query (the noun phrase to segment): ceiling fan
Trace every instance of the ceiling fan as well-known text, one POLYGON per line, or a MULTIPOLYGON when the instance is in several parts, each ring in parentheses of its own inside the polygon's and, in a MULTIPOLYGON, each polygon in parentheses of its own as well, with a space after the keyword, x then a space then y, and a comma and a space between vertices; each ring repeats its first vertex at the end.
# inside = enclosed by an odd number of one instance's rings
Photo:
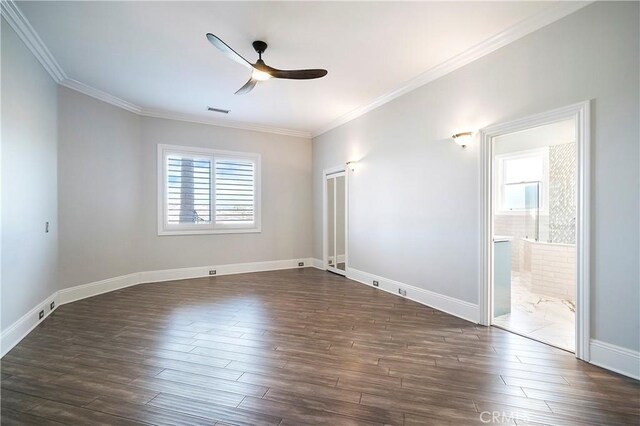
POLYGON ((260 57, 255 64, 252 64, 240 55, 225 43, 218 37, 207 32, 207 39, 224 54, 231 59, 251 69, 252 71, 250 78, 245 85, 240 88, 235 94, 245 94, 249 92, 254 88, 258 81, 264 81, 271 78, 290 79, 304 80, 309 79, 315 79, 323 77, 327 74, 327 70, 321 69, 281 70, 266 65, 261 56, 267 48, 267 44, 263 41, 255 41, 251 44, 260 57))

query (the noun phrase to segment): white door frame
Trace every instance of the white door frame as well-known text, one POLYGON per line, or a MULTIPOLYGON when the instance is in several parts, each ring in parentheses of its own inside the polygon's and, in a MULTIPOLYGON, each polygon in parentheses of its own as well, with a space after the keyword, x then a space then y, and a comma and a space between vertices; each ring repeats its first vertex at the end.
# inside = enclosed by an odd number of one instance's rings
MULTIPOLYGON (((348 248, 348 231, 349 181, 346 164, 329 168, 323 171, 323 256, 323 261, 324 269, 338 274, 346 276, 349 263, 348 248), (343 175, 345 179, 345 253, 345 270, 343 271, 335 267, 329 266, 328 251, 328 235, 327 196, 327 180, 337 175, 343 175)), ((333 265, 337 265, 337 256, 335 253, 335 245, 334 248, 334 255, 336 258, 333 265)), ((334 209, 335 207, 335 200, 334 202, 334 209)), ((335 243, 335 236, 334 238, 334 245, 335 243)))
POLYGON ((481 207, 481 243, 479 304, 480 312, 479 324, 491 326, 493 317, 493 285, 493 246, 492 242, 493 228, 492 217, 493 207, 492 168, 493 146, 492 139, 498 136, 564 120, 574 118, 576 125, 577 177, 576 268, 576 357, 589 362, 590 322, 590 161, 590 102, 586 101, 547 112, 506 123, 489 126, 480 131, 481 145, 480 161, 481 207))

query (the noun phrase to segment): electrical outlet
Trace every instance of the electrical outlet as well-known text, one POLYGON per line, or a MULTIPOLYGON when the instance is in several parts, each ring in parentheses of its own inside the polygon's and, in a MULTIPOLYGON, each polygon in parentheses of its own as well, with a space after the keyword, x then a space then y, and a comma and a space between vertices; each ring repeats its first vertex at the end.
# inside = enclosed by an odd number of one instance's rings
POLYGON ((51 311, 54 310, 55 306, 55 302, 53 300, 50 304, 50 309, 51 311))
POLYGON ((41 310, 39 313, 39 320, 43 319, 44 315, 44 310, 41 310))
POLYGON ((379 282, 375 280, 373 280, 373 285, 374 287, 378 287, 379 286, 379 282))
POLYGON ((298 262, 298 266, 300 267, 304 266, 304 262, 298 262))
POLYGON ((406 290, 399 288, 398 291, 399 294, 403 296, 406 296, 406 290))
POLYGON ((217 271, 216 273, 216 270, 209 270, 209 275, 216 275, 217 271))

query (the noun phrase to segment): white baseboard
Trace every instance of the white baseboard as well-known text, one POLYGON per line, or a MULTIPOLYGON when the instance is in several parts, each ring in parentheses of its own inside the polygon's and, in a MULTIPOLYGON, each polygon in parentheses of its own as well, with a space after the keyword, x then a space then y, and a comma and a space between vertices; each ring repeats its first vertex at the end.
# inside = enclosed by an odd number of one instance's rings
POLYGON ((598 366, 638 380, 640 380, 640 352, 631 350, 597 340, 591 338, 590 343, 590 363, 598 366))
POLYGON ((400 297, 404 297, 471 322, 477 323, 479 318, 479 305, 471 303, 447 296, 413 286, 365 272, 352 268, 347 268, 347 278, 373 287, 373 280, 378 281, 378 288, 400 297), (406 296, 401 296, 398 292, 399 287, 406 291, 406 296))
POLYGON ((318 259, 309 258, 220 265, 138 272, 59 290, 40 303, 0 334, 0 357, 7 353, 25 337, 52 312, 49 305, 53 300, 57 306, 143 283, 168 281, 202 277, 209 277, 209 270, 216 270, 216 275, 224 275, 298 268, 299 262, 304 262, 303 267, 314 267, 318 259), (38 315, 41 310, 46 311, 43 319, 39 320, 38 315))
POLYGON ((101 294, 135 285, 140 283, 140 273, 134 273, 126 275, 120 276, 82 285, 72 287, 61 290, 57 292, 60 305, 76 301, 101 294))
POLYGON ((314 258, 312 260, 311 258, 312 264, 312 266, 317 269, 325 270, 324 261, 320 259, 314 258))
POLYGON ((51 314, 50 303, 54 302, 56 306, 59 304, 58 296, 58 292, 56 292, 41 302, 2 332, 0 336, 0 357, 2 357, 25 337, 39 324, 51 314), (39 311, 44 311, 44 317, 39 319, 39 311))
POLYGON ((299 261, 304 263, 303 267, 311 267, 314 259, 308 258, 303 259, 297 259, 257 262, 220 265, 215 265, 203 267, 184 268, 164 270, 140 272, 140 283, 157 282, 203 277, 209 276, 209 270, 216 270, 215 276, 235 274, 298 268, 299 261))

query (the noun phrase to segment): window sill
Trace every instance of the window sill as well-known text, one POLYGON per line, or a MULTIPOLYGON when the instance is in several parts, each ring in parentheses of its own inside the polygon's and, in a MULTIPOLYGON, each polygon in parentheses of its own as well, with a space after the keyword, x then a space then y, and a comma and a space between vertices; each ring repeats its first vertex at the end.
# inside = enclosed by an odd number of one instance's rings
POLYGON ((213 229, 191 230, 158 230, 157 236, 168 236, 191 235, 200 235, 223 234, 240 234, 257 233, 261 233, 261 228, 247 228, 245 229, 213 229))

